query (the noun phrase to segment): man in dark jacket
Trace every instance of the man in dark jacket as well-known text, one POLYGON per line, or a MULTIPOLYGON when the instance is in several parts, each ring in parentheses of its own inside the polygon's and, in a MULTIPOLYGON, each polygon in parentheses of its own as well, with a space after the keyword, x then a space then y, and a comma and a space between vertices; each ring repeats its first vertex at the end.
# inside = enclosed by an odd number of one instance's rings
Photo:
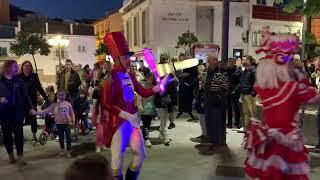
POLYGON ((245 56, 242 61, 242 64, 243 68, 241 72, 240 78, 240 82, 238 87, 240 92, 242 96, 241 98, 243 110, 244 120, 244 130, 245 132, 248 128, 251 122, 250 118, 256 117, 257 113, 256 98, 256 92, 254 91, 254 87, 256 70, 255 66, 251 65, 254 63, 254 59, 250 56, 245 56))
POLYGON ((227 105, 228 119, 227 126, 228 128, 232 128, 233 124, 232 125, 233 116, 235 120, 235 126, 238 128, 240 128, 240 113, 239 102, 240 94, 238 90, 236 90, 236 88, 239 83, 240 79, 240 75, 241 71, 239 67, 234 63, 236 63, 234 58, 230 58, 232 59, 229 59, 228 73, 229 81, 229 85, 227 99, 227 105))
POLYGON ((58 90, 61 89, 65 90, 66 91, 70 94, 71 98, 71 102, 73 105, 75 100, 79 95, 79 89, 82 83, 80 77, 78 73, 72 69, 72 61, 68 59, 67 58, 65 65, 65 70, 58 74, 57 79, 57 86, 58 90))

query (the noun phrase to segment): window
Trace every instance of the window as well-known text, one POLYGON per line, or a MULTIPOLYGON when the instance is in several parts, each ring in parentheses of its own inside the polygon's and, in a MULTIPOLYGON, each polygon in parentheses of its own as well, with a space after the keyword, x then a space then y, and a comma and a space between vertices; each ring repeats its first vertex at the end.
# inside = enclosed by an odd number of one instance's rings
POLYGON ((132 39, 131 35, 132 29, 131 31, 130 20, 129 18, 126 22, 126 37, 129 47, 131 47, 131 37, 132 39))
POLYGON ((107 33, 111 32, 110 23, 110 21, 106 21, 105 26, 105 33, 107 33))
POLYGON ((236 17, 235 24, 236 27, 243 27, 243 18, 241 15, 240 17, 236 17))
POLYGON ((100 35, 100 24, 96 25, 96 34, 99 35, 100 35))
POLYGON ((263 37, 262 33, 260 32, 253 32, 252 35, 252 45, 255 47, 260 46, 260 43, 263 37))
POLYGON ((257 0, 257 4, 260 5, 266 5, 266 0, 257 0))
POLYGON ((139 37, 139 16, 138 15, 134 17, 134 46, 137 46, 138 45, 139 37))
POLYGON ((8 56, 7 49, 6 47, 0 47, 0 56, 8 56))
MULTIPOLYGON (((61 52, 60 58, 63 59, 67 59, 68 57, 68 53, 66 49, 67 48, 61 48, 60 54, 61 52)), ((59 48, 57 48, 54 53, 54 59, 58 59, 59 57, 59 48)))
POLYGON ((142 42, 143 44, 146 43, 146 12, 144 12, 146 11, 142 12, 142 42))
POLYGON ((86 53, 86 46, 84 45, 78 45, 78 52, 82 53, 86 53))
POLYGON ((149 42, 149 12, 148 8, 146 9, 142 12, 142 24, 141 22, 142 26, 141 24, 142 28, 142 43, 144 44, 149 42))

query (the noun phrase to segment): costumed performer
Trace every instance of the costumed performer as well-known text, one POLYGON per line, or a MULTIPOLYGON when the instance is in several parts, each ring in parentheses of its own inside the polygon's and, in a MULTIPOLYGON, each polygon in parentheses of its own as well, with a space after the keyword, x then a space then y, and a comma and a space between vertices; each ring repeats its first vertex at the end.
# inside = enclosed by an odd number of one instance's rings
POLYGON ((106 35, 104 39, 105 44, 114 61, 114 69, 112 69, 109 75, 106 79, 101 88, 101 105, 104 110, 108 111, 109 115, 108 120, 107 141, 107 145, 111 147, 111 167, 113 171, 113 175, 119 180, 123 180, 122 170, 124 155, 127 146, 129 145, 132 151, 133 158, 126 172, 126 180, 136 180, 143 162, 146 156, 143 137, 140 130, 140 121, 138 117, 138 109, 134 102, 134 90, 142 97, 149 97, 160 91, 160 84, 163 84, 169 78, 166 78, 159 84, 151 88, 144 88, 137 80, 134 74, 130 72, 130 58, 134 53, 130 52, 124 35, 120 32, 111 32, 106 35))
POLYGON ((253 119, 250 127, 245 137, 245 147, 247 151, 247 158, 245 162, 245 171, 248 177, 252 179, 267 180, 307 180, 310 168, 308 163, 309 161, 308 152, 304 145, 303 135, 299 127, 299 107, 305 103, 313 103, 319 100, 319 96, 316 89, 312 87, 303 73, 294 67, 291 61, 298 48, 298 43, 296 35, 270 33, 268 27, 263 29, 264 35, 261 47, 256 53, 265 53, 265 55, 260 61, 257 69, 255 89, 261 101, 263 112, 263 122, 253 119))

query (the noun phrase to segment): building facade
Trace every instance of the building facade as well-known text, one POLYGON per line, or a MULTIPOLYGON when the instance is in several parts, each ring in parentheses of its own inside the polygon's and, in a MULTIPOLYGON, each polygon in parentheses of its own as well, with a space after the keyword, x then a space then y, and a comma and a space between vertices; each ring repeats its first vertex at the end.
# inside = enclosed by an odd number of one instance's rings
MULTIPOLYGON (((124 29, 130 48, 135 51, 139 51, 146 47, 152 48, 154 53, 158 59, 163 52, 171 56, 175 56, 184 51, 180 49, 176 49, 176 44, 179 36, 188 30, 195 33, 198 38, 200 43, 212 43, 221 46, 222 42, 222 30, 223 2, 219 0, 126 0, 120 10, 123 14, 124 29)), ((301 26, 302 28, 301 18, 298 13, 288 15, 282 12, 281 9, 273 6, 272 0, 236 0, 230 2, 229 37, 229 57, 235 57, 250 54, 257 58, 255 54, 255 51, 259 45, 259 41, 261 37, 260 31, 263 26, 269 25, 272 31, 284 33, 288 32, 301 34, 301 26)))
POLYGON ((106 16, 98 20, 93 23, 95 35, 96 35, 101 38, 103 38, 104 37, 106 33, 117 31, 119 31, 123 32, 124 30, 123 28, 122 13, 119 12, 118 9, 106 13, 106 16))

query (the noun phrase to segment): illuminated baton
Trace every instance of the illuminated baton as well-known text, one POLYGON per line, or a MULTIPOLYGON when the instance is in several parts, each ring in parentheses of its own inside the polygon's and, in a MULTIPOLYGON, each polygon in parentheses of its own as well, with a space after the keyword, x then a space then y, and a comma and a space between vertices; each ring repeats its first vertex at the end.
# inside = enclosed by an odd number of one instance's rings
POLYGON ((165 86, 169 83, 171 78, 166 77, 166 79, 164 79, 164 83, 161 82, 161 79, 158 73, 157 68, 155 61, 155 59, 154 57, 151 49, 146 48, 143 50, 145 59, 149 67, 152 72, 157 83, 158 84, 160 84, 160 87, 161 93, 164 93, 165 89, 165 86))

